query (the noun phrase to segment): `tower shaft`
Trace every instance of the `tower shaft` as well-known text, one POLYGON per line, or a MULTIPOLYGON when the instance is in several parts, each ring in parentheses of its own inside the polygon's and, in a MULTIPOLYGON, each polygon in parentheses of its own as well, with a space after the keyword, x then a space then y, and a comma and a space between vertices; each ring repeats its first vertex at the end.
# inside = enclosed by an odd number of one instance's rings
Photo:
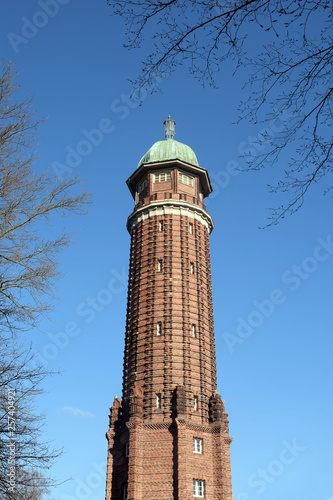
POLYGON ((203 204, 203 199, 211 190, 208 174, 204 169, 175 158, 152 163, 143 163, 129 179, 128 184, 136 203, 127 225, 131 239, 122 400, 116 398, 111 409, 109 430, 107 434, 109 448, 107 477, 106 500, 189 500, 195 498, 204 498, 208 500, 232 500, 231 485, 228 421, 217 387, 209 238, 213 223, 203 204))

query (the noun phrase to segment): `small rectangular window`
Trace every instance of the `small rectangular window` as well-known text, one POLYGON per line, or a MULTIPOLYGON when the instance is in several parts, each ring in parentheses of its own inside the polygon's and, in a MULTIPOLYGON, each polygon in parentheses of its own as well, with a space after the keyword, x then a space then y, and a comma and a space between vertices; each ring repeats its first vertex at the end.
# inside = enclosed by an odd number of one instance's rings
POLYGON ((194 324, 192 324, 191 329, 191 333, 193 338, 197 337, 196 336, 196 325, 194 324))
POLYGON ((192 234, 193 234, 193 224, 191 223, 189 223, 189 233, 192 234))
POLYGON ((198 438, 193 438, 193 452, 198 454, 202 454, 202 439, 198 438))
POLYGON ((162 272, 162 260, 158 260, 158 272, 162 272))
POLYGON ((166 172, 162 173, 154 174, 154 181, 155 183, 162 182, 170 181, 171 179, 171 173, 169 172, 166 172))
POLYGON ((143 180, 138 186, 138 193, 140 194, 147 186, 147 179, 143 180))
POLYGON ((194 181, 193 177, 190 176, 179 172, 179 182, 187 185, 191 187, 193 187, 194 183, 193 181, 194 181))
POLYGON ((163 223, 161 220, 159 223, 159 230, 160 232, 163 231, 163 223))
POLYGON ((194 272, 194 264, 192 261, 190 264, 190 274, 192 274, 193 276, 194 272))
POLYGON ((160 322, 157 323, 156 332, 157 336, 160 336, 162 332, 162 323, 160 322))
POLYGON ((202 480, 193 480, 193 496, 196 497, 203 498, 204 496, 204 481, 202 480))
POLYGON ((156 394, 156 408, 160 409, 161 407, 161 394, 156 394))
POLYGON ((194 396, 194 398, 193 407, 194 411, 198 411, 198 396, 194 396))
POLYGON ((125 446, 125 457, 128 458, 129 456, 129 442, 127 442, 125 446))

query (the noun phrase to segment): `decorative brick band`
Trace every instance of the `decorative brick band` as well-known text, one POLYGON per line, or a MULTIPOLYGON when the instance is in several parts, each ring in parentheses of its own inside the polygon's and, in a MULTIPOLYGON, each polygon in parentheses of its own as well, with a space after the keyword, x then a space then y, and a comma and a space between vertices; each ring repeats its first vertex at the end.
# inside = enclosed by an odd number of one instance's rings
MULTIPOLYGON (((188 420, 184 419, 177 419, 178 424, 182 425, 187 428, 185 429, 191 430, 195 432, 204 432, 208 434, 213 434, 220 433, 222 428, 223 433, 225 431, 223 430, 222 425, 206 424, 208 425, 202 424, 197 424, 193 423, 188 420)), ((232 437, 231 439, 228 434, 228 437, 225 438, 225 442, 229 445, 232 441, 232 437)))
POLYGON ((141 221, 143 221, 148 218, 156 216, 169 215, 174 215, 190 217, 202 223, 207 229, 210 235, 214 227, 213 219, 205 210, 200 207, 183 201, 171 200, 161 200, 152 202, 137 209, 128 217, 127 228, 131 235, 133 227, 141 221))
POLYGON ((135 426, 139 429, 159 430, 160 429, 167 429, 171 426, 170 422, 152 423, 145 423, 141 422, 138 424, 133 423, 135 422, 126 422, 126 427, 130 430, 134 428, 135 426))

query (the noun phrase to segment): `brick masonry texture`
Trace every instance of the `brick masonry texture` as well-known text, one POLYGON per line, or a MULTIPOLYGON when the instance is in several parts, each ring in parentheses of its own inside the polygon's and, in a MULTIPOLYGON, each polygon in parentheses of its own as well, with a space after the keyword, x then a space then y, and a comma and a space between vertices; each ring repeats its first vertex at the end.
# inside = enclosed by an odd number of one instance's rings
POLYGON ((110 411, 110 423, 108 433, 108 458, 106 500, 182 500, 193 499, 193 479, 204 481, 204 498, 211 500, 232 500, 229 443, 228 420, 221 397, 217 391, 216 365, 209 241, 209 228, 207 224, 199 178, 195 176, 193 186, 184 185, 178 182, 177 160, 175 162, 170 182, 153 183, 153 169, 147 175, 147 187, 137 196, 135 209, 129 220, 128 228, 131 234, 130 262, 124 360, 122 400, 116 398, 110 411), (202 453, 193 453, 193 438, 202 439, 202 453), (152 210, 157 202, 160 209, 145 217, 139 216, 145 206, 152 210))

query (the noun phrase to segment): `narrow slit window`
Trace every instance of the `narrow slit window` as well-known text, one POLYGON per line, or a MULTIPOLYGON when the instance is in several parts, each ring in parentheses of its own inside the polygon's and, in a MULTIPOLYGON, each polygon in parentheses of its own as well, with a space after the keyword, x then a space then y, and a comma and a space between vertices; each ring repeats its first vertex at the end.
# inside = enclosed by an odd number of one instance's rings
POLYGON ((163 230, 163 221, 160 221, 159 224, 159 231, 162 232, 163 230))
POLYGON ((158 269, 158 272, 162 272, 162 266, 163 268, 162 264, 162 260, 158 260, 158 267, 157 265, 158 269))
POLYGON ((122 500, 127 500, 128 496, 128 483, 124 483, 122 486, 122 500))
POLYGON ((198 438, 193 438, 193 452, 197 454, 202 454, 202 439, 198 438))
POLYGON ((129 442, 127 442, 125 446, 125 457, 128 458, 129 456, 129 442))
POLYGON ((198 411, 198 396, 194 396, 194 398, 193 407, 194 411, 198 411))
POLYGON ((192 324, 191 329, 191 334, 194 339, 196 336, 196 325, 194 324, 192 324))
POLYGON ((192 274, 193 276, 194 272, 194 264, 192 261, 190 264, 190 274, 192 274))
POLYGON ((191 223, 189 223, 189 233, 192 234, 193 234, 193 224, 191 223))
POLYGON ((161 408, 161 394, 156 394, 156 408, 159 409, 161 408))
POLYGON ((162 332, 162 323, 160 322, 158 322, 156 328, 156 332, 157 336, 160 336, 162 332))

